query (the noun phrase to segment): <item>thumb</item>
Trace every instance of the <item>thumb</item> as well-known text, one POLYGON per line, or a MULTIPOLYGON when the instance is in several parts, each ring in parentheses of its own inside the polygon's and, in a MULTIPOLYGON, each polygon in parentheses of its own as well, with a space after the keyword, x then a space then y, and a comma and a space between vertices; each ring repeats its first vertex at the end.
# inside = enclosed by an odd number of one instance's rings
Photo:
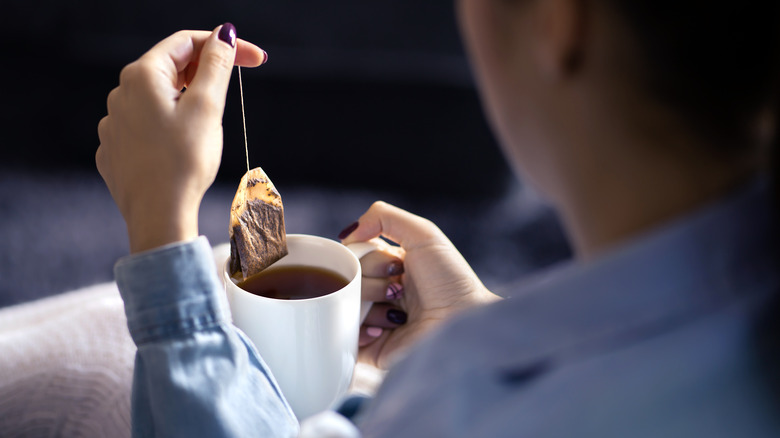
POLYGON ((197 101, 199 109, 207 108, 219 113, 220 118, 224 110, 225 102, 230 79, 236 56, 236 28, 230 23, 225 23, 215 29, 205 42, 199 55, 197 70, 188 87, 187 92, 182 95, 180 102, 197 101))
POLYGON ((397 243, 407 251, 421 246, 446 243, 451 245, 442 231, 431 221, 381 201, 376 201, 357 222, 341 233, 345 245, 353 242, 366 241, 381 235, 397 243))

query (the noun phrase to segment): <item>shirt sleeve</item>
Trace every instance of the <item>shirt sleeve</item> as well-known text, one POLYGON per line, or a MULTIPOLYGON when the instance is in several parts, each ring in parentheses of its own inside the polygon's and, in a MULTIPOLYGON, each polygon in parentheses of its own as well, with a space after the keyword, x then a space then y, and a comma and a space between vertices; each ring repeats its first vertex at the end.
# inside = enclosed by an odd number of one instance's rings
POLYGON ((209 243, 204 236, 191 241, 172 244, 150 251, 121 258, 115 267, 115 276, 125 307, 129 331, 137 347, 132 396, 132 428, 134 437, 168 437, 187 436, 231 437, 262 436, 287 437, 297 436, 299 427, 296 419, 269 370, 247 338, 232 325, 224 290, 217 276, 209 243))

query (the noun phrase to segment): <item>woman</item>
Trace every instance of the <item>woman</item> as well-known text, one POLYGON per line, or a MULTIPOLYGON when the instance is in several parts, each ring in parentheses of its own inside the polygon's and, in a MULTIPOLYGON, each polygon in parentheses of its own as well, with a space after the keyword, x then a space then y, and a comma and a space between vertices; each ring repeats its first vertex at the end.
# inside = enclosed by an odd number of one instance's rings
MULTIPOLYGON (((376 397, 359 411, 355 421, 363 436, 776 436, 780 431, 777 406, 777 342, 772 342, 774 305, 780 287, 776 218, 766 170, 767 150, 776 140, 778 64, 777 6, 755 1, 723 7, 704 2, 545 0, 462 0, 457 3, 461 27, 486 110, 508 158, 518 173, 539 187, 557 207, 577 252, 577 263, 554 270, 518 289, 512 299, 500 301, 487 291, 445 236, 430 222, 379 201, 339 236, 347 243, 384 236, 400 243, 402 252, 364 258, 364 298, 377 302, 361 331, 361 360, 391 369, 376 397), (387 272, 402 259, 404 272, 387 272)), ((235 28, 227 24, 210 33, 185 31, 166 39, 122 72, 120 86, 108 96, 108 116, 101 121, 97 165, 127 222, 132 254, 119 262, 115 271, 137 349, 133 419, 135 435, 293 436, 299 427, 262 363, 219 312, 219 289, 205 239, 197 237, 198 202, 216 174, 221 148, 221 118, 231 65, 257 66, 267 57, 259 48, 235 38, 235 28)))

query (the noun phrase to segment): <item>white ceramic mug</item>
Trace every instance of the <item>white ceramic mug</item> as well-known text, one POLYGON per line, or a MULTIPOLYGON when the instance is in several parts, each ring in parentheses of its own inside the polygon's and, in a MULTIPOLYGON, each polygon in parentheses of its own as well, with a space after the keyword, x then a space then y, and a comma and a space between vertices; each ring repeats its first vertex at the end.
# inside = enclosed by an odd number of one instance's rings
POLYGON ((223 265, 222 274, 234 324, 248 336, 270 369, 299 420, 330 408, 344 396, 351 382, 356 359, 360 323, 369 309, 369 303, 361 304, 361 270, 359 258, 376 248, 368 243, 350 245, 349 249, 336 241, 309 235, 287 235, 288 255, 269 267, 297 265, 318 267, 334 271, 347 279, 348 284, 338 291, 314 298, 290 300, 268 298, 250 293, 238 287, 229 274, 229 260, 223 265))

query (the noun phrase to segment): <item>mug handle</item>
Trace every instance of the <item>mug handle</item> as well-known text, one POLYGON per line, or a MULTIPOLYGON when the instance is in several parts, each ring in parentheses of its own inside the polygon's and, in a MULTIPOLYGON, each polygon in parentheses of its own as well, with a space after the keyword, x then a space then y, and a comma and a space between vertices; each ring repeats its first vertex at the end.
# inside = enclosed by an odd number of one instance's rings
MULTIPOLYGON (((357 257, 358 261, 364 256, 369 253, 379 249, 379 246, 373 243, 369 242, 357 242, 345 246, 357 257)), ((361 301, 360 312, 360 323, 362 324, 366 317, 372 305, 372 301, 361 301)))

